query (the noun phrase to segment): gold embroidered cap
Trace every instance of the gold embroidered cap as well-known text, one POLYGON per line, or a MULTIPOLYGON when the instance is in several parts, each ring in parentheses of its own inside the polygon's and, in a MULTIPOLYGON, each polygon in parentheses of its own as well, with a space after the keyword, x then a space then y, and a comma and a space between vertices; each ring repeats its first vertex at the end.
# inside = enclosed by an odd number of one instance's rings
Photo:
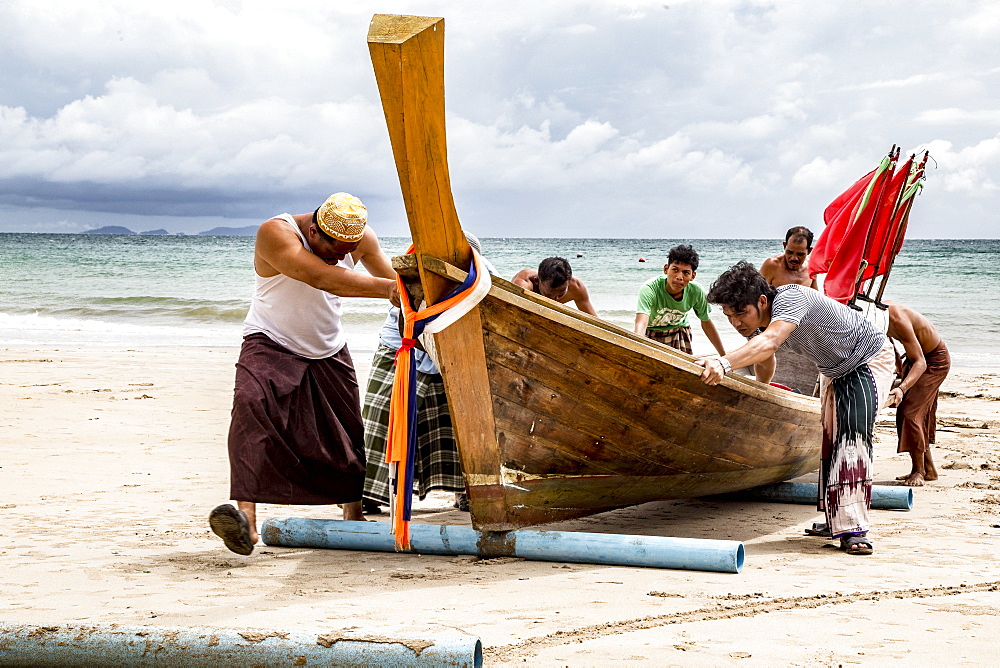
POLYGON ((359 242, 362 238, 367 221, 367 209, 359 199, 347 193, 340 192, 332 195, 316 210, 316 221, 319 228, 326 234, 338 240, 349 243, 359 242))

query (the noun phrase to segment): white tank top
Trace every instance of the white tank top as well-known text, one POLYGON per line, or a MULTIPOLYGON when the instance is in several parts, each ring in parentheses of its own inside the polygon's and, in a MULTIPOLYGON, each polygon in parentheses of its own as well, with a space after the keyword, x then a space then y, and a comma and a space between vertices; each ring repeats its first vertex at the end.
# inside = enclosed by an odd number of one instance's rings
MULTIPOLYGON (((282 274, 266 278, 255 273, 255 289, 250 308, 244 323, 243 336, 258 333, 263 333, 280 345, 297 354, 310 359, 319 359, 329 357, 340 351, 346 342, 341 326, 342 305, 339 297, 282 274)), ((274 218, 283 220, 293 228, 307 250, 312 250, 292 216, 286 213, 274 218)), ((350 269, 354 269, 354 259, 349 253, 337 265, 350 269)))

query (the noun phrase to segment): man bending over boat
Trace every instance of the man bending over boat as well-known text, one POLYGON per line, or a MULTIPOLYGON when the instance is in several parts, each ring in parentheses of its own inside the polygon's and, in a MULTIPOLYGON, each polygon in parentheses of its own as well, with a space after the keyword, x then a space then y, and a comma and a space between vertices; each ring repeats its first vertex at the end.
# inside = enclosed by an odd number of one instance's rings
POLYGON ((360 200, 346 193, 336 193, 314 212, 296 215, 282 214, 264 222, 257 231, 254 256, 255 290, 243 330, 244 338, 237 367, 233 408, 228 440, 231 494, 238 508, 226 503, 213 509, 209 517, 210 526, 232 552, 250 555, 258 539, 256 503, 315 505, 342 504, 344 520, 362 520, 361 500, 366 468, 363 429, 356 376, 341 324, 342 297, 386 298, 399 304, 394 272, 372 229, 367 226, 367 212, 360 200), (370 277, 353 271, 357 262, 363 263, 370 277))
MULTIPOLYGON (((808 257, 812 250, 813 234, 808 228, 797 226, 787 230, 783 244, 783 253, 767 259, 762 263, 760 272, 770 284, 776 287, 795 283, 818 290, 817 280, 808 275, 808 257)), ((755 366, 754 372, 757 380, 766 383, 773 381, 791 387, 802 394, 813 395, 818 383, 819 372, 815 362, 806 356, 781 348, 774 357, 774 366, 769 366, 768 361, 755 366)))
MULTIPOLYGON (((422 500, 429 491, 440 490, 455 492, 455 507, 465 511, 469 510, 458 447, 455 440, 447 399, 441 374, 430 355, 419 349, 415 351, 417 408, 417 442, 414 460, 414 491, 422 500)), ((380 505, 390 504, 390 466, 385 460, 388 435, 391 397, 395 374, 395 356, 402 343, 400 309, 393 305, 379 334, 379 343, 373 359, 362 411, 365 431, 364 439, 367 462, 367 473, 364 486, 363 511, 370 514, 381 513, 380 505)), ((465 236, 478 253, 482 253, 479 239, 466 231, 465 236)), ((483 259, 490 273, 496 273, 491 264, 483 259)))
POLYGON ((692 333, 688 321, 688 313, 693 310, 701 322, 701 328, 720 355, 725 355, 725 350, 721 338, 709 315, 710 310, 703 287, 693 282, 699 263, 699 256, 691 245, 679 245, 669 251, 668 260, 663 269, 663 275, 655 277, 644 284, 639 293, 634 326, 634 332, 686 353, 692 354, 692 333))
POLYGON ((856 311, 813 290, 796 284, 774 287, 750 264, 742 260, 718 277, 708 293, 708 302, 720 305, 732 325, 744 337, 763 327, 763 331, 738 349, 723 356, 697 361, 704 368, 701 378, 707 385, 717 385, 732 368, 768 360, 782 346, 814 358, 822 374, 820 392, 823 443, 819 490, 819 509, 826 513, 826 525, 814 526, 813 533, 841 539, 841 548, 851 554, 871 554, 874 545, 868 536, 872 479, 873 435, 877 412, 888 400, 894 365, 893 346, 886 336, 856 311))
POLYGON ((523 269, 513 276, 512 282, 516 285, 560 303, 566 303, 573 300, 578 309, 596 317, 597 313, 590 301, 588 290, 581 280, 573 276, 569 262, 562 257, 551 257, 543 260, 537 270, 529 269, 523 269))
POLYGON ((888 336, 902 344, 906 353, 905 360, 900 363, 902 380, 899 386, 892 389, 890 405, 897 405, 896 420, 898 443, 897 452, 909 452, 912 464, 911 473, 896 478, 908 486, 922 486, 924 482, 938 479, 929 446, 935 442, 938 390, 950 371, 950 357, 948 349, 933 325, 926 317, 912 309, 894 302, 885 301, 889 308, 889 321, 888 336))

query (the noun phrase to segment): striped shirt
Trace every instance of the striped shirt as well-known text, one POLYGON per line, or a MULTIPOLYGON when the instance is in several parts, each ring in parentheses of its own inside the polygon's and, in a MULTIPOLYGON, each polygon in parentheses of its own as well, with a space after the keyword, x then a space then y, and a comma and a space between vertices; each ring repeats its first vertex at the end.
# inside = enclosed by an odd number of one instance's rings
POLYGON ((795 284, 789 284, 777 288, 777 293, 772 304, 771 320, 781 320, 797 325, 782 345, 795 352, 800 353, 814 360, 822 373, 829 378, 838 378, 846 375, 878 353, 886 341, 886 337, 858 312, 810 288, 795 284))

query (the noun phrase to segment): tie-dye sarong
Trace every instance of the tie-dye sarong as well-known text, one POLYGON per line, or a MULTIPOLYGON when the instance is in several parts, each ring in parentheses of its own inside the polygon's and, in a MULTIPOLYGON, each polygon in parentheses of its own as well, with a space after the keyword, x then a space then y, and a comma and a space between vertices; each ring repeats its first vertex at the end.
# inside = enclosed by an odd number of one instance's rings
POLYGON ((827 523, 834 537, 852 534, 861 535, 869 530, 869 513, 872 489, 873 447, 874 426, 878 412, 886 402, 894 373, 894 352, 889 340, 876 355, 845 376, 835 379, 821 377, 821 400, 823 432, 823 446, 819 485, 819 509, 825 511, 827 523))

